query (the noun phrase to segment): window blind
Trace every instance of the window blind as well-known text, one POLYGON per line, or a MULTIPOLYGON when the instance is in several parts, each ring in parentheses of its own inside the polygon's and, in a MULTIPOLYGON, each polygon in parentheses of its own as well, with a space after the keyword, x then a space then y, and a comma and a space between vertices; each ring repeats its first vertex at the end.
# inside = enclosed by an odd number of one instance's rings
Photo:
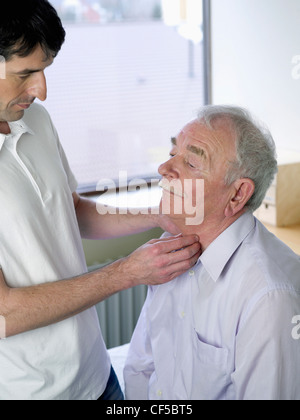
MULTIPOLYGON (((203 42, 195 42, 180 35, 177 26, 167 26, 160 12, 160 0, 154 0, 147 17, 144 10, 142 16, 130 14, 128 8, 123 18, 121 8, 117 19, 110 17, 109 10, 104 9, 105 20, 96 22, 94 14, 91 21, 87 21, 86 14, 82 17, 79 12, 66 14, 66 8, 62 17, 67 36, 65 44, 51 67, 47 69, 48 97, 44 104, 50 113, 58 132, 72 169, 79 182, 81 191, 91 191, 103 179, 118 180, 120 171, 127 174, 129 180, 136 178, 151 179, 158 177, 158 166, 168 158, 170 147, 170 140, 186 122, 193 118, 197 109, 204 104, 204 79, 203 42)), ((62 15, 62 3, 52 1, 62 15)))

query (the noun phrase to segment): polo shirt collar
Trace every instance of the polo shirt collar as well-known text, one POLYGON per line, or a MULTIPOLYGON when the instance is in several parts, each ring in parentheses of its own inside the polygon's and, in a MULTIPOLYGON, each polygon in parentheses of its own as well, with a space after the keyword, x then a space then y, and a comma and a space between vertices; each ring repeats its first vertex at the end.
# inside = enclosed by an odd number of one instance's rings
POLYGON ((246 212, 217 238, 205 251, 200 258, 200 260, 203 266, 215 282, 218 280, 229 260, 240 245, 245 239, 255 226, 255 218, 251 212, 246 212))
POLYGON ((0 133, 0 152, 6 139, 10 136, 17 137, 18 135, 18 140, 22 135, 23 134, 28 133, 33 135, 34 133, 27 125, 22 118, 21 120, 20 120, 12 122, 8 122, 11 132, 11 133, 7 135, 0 133))

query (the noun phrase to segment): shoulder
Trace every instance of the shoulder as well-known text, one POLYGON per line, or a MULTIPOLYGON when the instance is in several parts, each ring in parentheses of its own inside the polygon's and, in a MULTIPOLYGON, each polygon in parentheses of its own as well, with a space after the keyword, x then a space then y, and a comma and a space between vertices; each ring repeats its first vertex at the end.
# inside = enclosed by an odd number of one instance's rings
POLYGON ((253 319, 257 323, 262 322, 263 326, 268 320, 270 327, 275 327, 276 320, 280 319, 289 326, 294 315, 299 314, 300 308, 300 257, 274 235, 267 230, 258 220, 254 229, 246 239, 237 253, 237 257, 241 259, 239 264, 235 273, 238 277, 239 289, 237 307, 242 307, 240 314, 240 328, 248 324, 253 319), (274 320, 274 325, 270 321, 274 320))
POLYGON ((288 247, 275 236, 271 233, 257 220, 255 220, 255 226, 242 243, 233 256, 231 262, 224 271, 224 277, 226 274, 227 286, 237 307, 252 308, 259 302, 266 302, 276 296, 276 300, 282 300, 282 303, 289 301, 299 301, 300 293, 300 258, 288 247))
POLYGON ((281 287, 285 289, 290 289, 300 293, 300 256, 296 255, 291 249, 274 235, 267 230, 259 221, 256 221, 256 228, 252 237, 246 244, 249 246, 249 252, 266 280, 267 285, 270 289, 281 287))
POLYGON ((40 141, 45 145, 47 142, 52 148, 54 144, 56 149, 60 144, 57 131, 47 110, 41 105, 33 103, 24 115, 23 120, 28 127, 33 131, 34 137, 40 141))

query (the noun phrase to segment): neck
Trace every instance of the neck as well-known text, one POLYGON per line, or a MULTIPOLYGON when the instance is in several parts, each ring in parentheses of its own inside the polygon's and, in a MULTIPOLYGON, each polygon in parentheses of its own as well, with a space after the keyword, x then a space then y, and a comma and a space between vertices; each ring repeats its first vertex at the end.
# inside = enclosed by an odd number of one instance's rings
POLYGON ((215 219, 205 218, 202 224, 198 226, 178 226, 180 230, 183 235, 195 234, 199 236, 202 249, 203 253, 215 239, 219 236, 231 225, 240 217, 245 213, 245 208, 244 210, 229 218, 215 219))
POLYGON ((0 134, 6 134, 4 135, 10 134, 11 130, 10 132, 10 128, 7 122, 1 122, 0 120, 0 134))

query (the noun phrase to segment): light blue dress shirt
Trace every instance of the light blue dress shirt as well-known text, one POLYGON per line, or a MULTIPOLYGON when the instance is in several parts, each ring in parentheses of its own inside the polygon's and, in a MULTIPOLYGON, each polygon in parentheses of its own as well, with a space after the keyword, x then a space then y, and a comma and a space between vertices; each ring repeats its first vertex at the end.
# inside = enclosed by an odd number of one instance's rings
POLYGON ((249 212, 242 216, 216 239, 202 255, 194 268, 170 283, 161 286, 149 287, 148 296, 133 336, 124 372, 127 399, 138 400, 154 399, 171 400, 300 400, 300 335, 295 334, 294 320, 300 315, 300 258, 274 236, 249 212))

